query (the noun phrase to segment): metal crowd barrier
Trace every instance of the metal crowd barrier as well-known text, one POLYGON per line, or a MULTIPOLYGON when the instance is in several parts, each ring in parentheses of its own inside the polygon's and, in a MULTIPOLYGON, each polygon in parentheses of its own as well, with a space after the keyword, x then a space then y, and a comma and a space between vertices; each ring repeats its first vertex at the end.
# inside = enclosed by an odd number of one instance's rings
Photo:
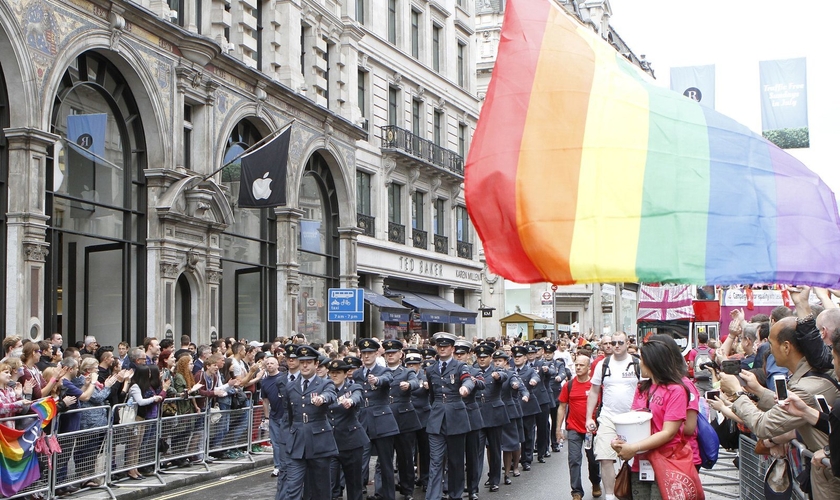
MULTIPOLYGON (((238 409, 221 409, 217 412, 208 412, 207 422, 209 430, 208 436, 207 453, 218 453, 245 448, 242 458, 249 462, 253 462, 250 452, 251 446, 253 404, 251 400, 251 393, 246 391, 246 407, 238 409), (212 416, 220 417, 214 422, 212 416)), ((239 460, 230 458, 223 458, 227 460, 239 460)))
MULTIPOLYGON (((240 449, 245 452, 239 460, 253 462, 251 450, 253 445, 269 443, 269 431, 260 429, 263 412, 262 405, 252 402, 248 392, 248 405, 240 409, 219 411, 220 417, 215 423, 209 408, 203 412, 163 417, 162 412, 163 404, 158 404, 158 417, 154 419, 114 423, 114 417, 126 404, 90 407, 59 413, 44 431, 45 435, 53 434, 62 452, 50 455, 37 452, 41 478, 8 499, 14 499, 36 494, 49 498, 55 497, 56 490, 76 485, 101 488, 112 498, 116 498, 111 487, 166 486, 164 475, 175 471, 161 467, 162 463, 195 458, 191 463, 203 465, 204 470, 200 472, 178 469, 177 474, 203 474, 211 471, 204 458, 211 453, 217 454, 232 449, 240 449), (74 432, 58 433, 60 421, 100 413, 107 425, 83 428, 74 432), (117 476, 136 468, 151 468, 158 483, 143 482, 138 484, 125 481, 117 476), (166 442, 169 448, 163 453, 160 442, 166 442)), ((0 418, 0 425, 11 425, 22 429, 36 417, 32 414, 0 418)), ((172 398, 163 401, 176 403, 185 399, 172 398)))
POLYGON ((108 485, 110 440, 111 408, 107 406, 96 406, 69 410, 56 416, 56 428, 59 432, 55 435, 62 452, 54 456, 51 490, 54 491, 74 485, 79 485, 84 488, 94 487, 105 489, 111 498, 116 498, 108 485), (77 420, 78 431, 60 432, 63 423, 77 420), (99 419, 103 425, 92 427, 81 427, 81 419, 99 419))
MULTIPOLYGON (((267 419, 264 427, 262 424, 263 418, 267 418, 263 405, 258 402, 254 402, 253 413, 253 417, 251 420, 251 446, 258 445, 263 446, 267 445, 270 446, 270 432, 267 419)), ((262 452, 255 452, 259 454, 271 454, 271 451, 264 451, 262 452)))
MULTIPOLYGON (((740 498, 745 499, 764 498, 764 477, 772 459, 770 456, 755 455, 756 440, 742 434, 739 445, 741 482, 740 491, 740 498)), ((797 474, 804 468, 804 462, 808 462, 813 458, 813 454, 800 442, 796 440, 791 440, 787 458, 791 468, 792 482, 792 497, 799 500, 806 500, 809 496, 802 492, 796 479, 797 474)), ((822 459, 823 466, 831 467, 829 459, 822 459)))
MULTIPOLYGON (((174 467, 163 467, 164 463, 188 460, 194 457, 202 457, 198 460, 191 463, 203 465, 204 471, 194 471, 178 470, 178 474, 203 474, 211 472, 204 458, 207 451, 208 438, 206 421, 207 417, 206 412, 199 412, 183 414, 177 414, 173 416, 162 416, 163 411, 159 419, 158 434, 160 438, 159 443, 166 443, 167 451, 160 453, 160 460, 158 460, 158 471, 162 473, 169 473, 174 467)), ((187 403, 192 406, 199 397, 192 396, 187 398, 168 398, 163 401, 164 404, 169 403, 179 404, 187 403)))
MULTIPOLYGON (((12 499, 24 497, 36 494, 43 494, 46 498, 51 490, 52 472, 55 462, 56 454, 49 456, 45 454, 38 453, 38 463, 40 475, 39 479, 17 493, 7 498, 12 499)), ((3 418, 0 418, 0 425, 9 425, 18 429, 24 429, 36 418, 33 414, 29 414, 3 418)), ((42 430, 46 434, 53 434, 55 428, 55 420, 46 428, 42 430)))

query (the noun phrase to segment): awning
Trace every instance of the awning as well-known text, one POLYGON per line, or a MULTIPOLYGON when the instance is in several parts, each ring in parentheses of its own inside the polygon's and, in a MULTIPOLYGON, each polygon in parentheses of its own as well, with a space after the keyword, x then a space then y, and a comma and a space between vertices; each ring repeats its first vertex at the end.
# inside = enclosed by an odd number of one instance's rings
POLYGON ((415 293, 403 291, 398 291, 403 297, 403 302, 417 309, 420 315, 420 320, 425 322, 440 323, 469 324, 475 324, 478 313, 465 308, 455 303, 438 296, 426 294, 415 293))
POLYGON ((408 322, 410 318, 410 310, 400 304, 370 290, 371 289, 363 288, 364 301, 380 309, 380 320, 391 322, 408 322))

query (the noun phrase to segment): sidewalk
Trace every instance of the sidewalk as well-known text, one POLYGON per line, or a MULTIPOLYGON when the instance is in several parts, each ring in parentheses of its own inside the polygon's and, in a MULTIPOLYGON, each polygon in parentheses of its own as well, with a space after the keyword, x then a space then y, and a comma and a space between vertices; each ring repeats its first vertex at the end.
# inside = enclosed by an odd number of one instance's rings
MULTIPOLYGON (((122 480, 110 486, 114 497, 120 500, 129 500, 145 498, 171 492, 176 489, 195 484, 209 482, 232 474, 251 470, 272 465, 272 453, 251 454, 252 462, 246 459, 232 460, 219 460, 207 465, 209 471, 202 465, 194 465, 188 468, 176 468, 160 474, 160 481, 157 477, 149 476, 143 481, 122 480)), ((102 500, 112 498, 104 487, 84 490, 61 498, 92 500, 102 500)))

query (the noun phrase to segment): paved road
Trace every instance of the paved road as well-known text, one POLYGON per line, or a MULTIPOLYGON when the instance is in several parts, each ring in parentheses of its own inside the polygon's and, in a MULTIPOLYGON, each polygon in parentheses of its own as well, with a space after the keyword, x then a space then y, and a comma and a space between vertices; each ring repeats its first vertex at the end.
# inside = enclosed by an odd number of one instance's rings
MULTIPOLYGON (((531 472, 523 472, 520 478, 513 478, 514 482, 511 486, 502 485, 499 492, 491 493, 485 488, 478 494, 482 500, 504 499, 555 500, 559 498, 570 498, 568 469, 566 459, 566 447, 560 453, 556 453, 549 457, 546 464, 534 463, 531 472)), ((275 482, 270 476, 271 469, 264 467, 255 470, 229 476, 207 483, 192 486, 151 497, 157 500, 205 500, 209 498, 224 498, 234 500, 261 500, 274 498, 275 482)), ((703 482, 721 482, 727 485, 717 486, 724 494, 708 493, 706 499, 713 500, 731 498, 737 498, 737 472, 726 468, 727 463, 720 461, 718 474, 726 477, 723 479, 702 475, 703 482)), ((592 499, 591 486, 584 476, 585 500, 592 499)), ((422 492, 418 489, 415 496, 416 500, 425 500, 422 492)), ((368 490, 372 494, 372 486, 368 490)), ((730 466, 732 460, 727 460, 730 466)))

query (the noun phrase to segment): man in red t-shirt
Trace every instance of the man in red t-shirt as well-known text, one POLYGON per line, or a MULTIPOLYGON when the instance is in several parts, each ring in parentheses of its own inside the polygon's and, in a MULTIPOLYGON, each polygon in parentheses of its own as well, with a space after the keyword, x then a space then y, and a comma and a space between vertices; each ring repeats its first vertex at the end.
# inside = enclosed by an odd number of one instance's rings
MULTIPOLYGON (((568 434, 568 462, 573 500, 581 500, 584 493, 581 482, 580 471, 582 459, 581 449, 586 435, 586 412, 587 402, 591 386, 590 371, 590 359, 585 356, 578 356, 575 360, 574 367, 576 376, 562 387, 559 397, 558 422, 565 422, 565 430, 558 426, 557 435, 558 442, 564 440, 568 434)), ((599 464, 595 459, 594 453, 591 447, 585 450, 588 464, 589 478, 593 488, 592 497, 601 497, 599 464)))

